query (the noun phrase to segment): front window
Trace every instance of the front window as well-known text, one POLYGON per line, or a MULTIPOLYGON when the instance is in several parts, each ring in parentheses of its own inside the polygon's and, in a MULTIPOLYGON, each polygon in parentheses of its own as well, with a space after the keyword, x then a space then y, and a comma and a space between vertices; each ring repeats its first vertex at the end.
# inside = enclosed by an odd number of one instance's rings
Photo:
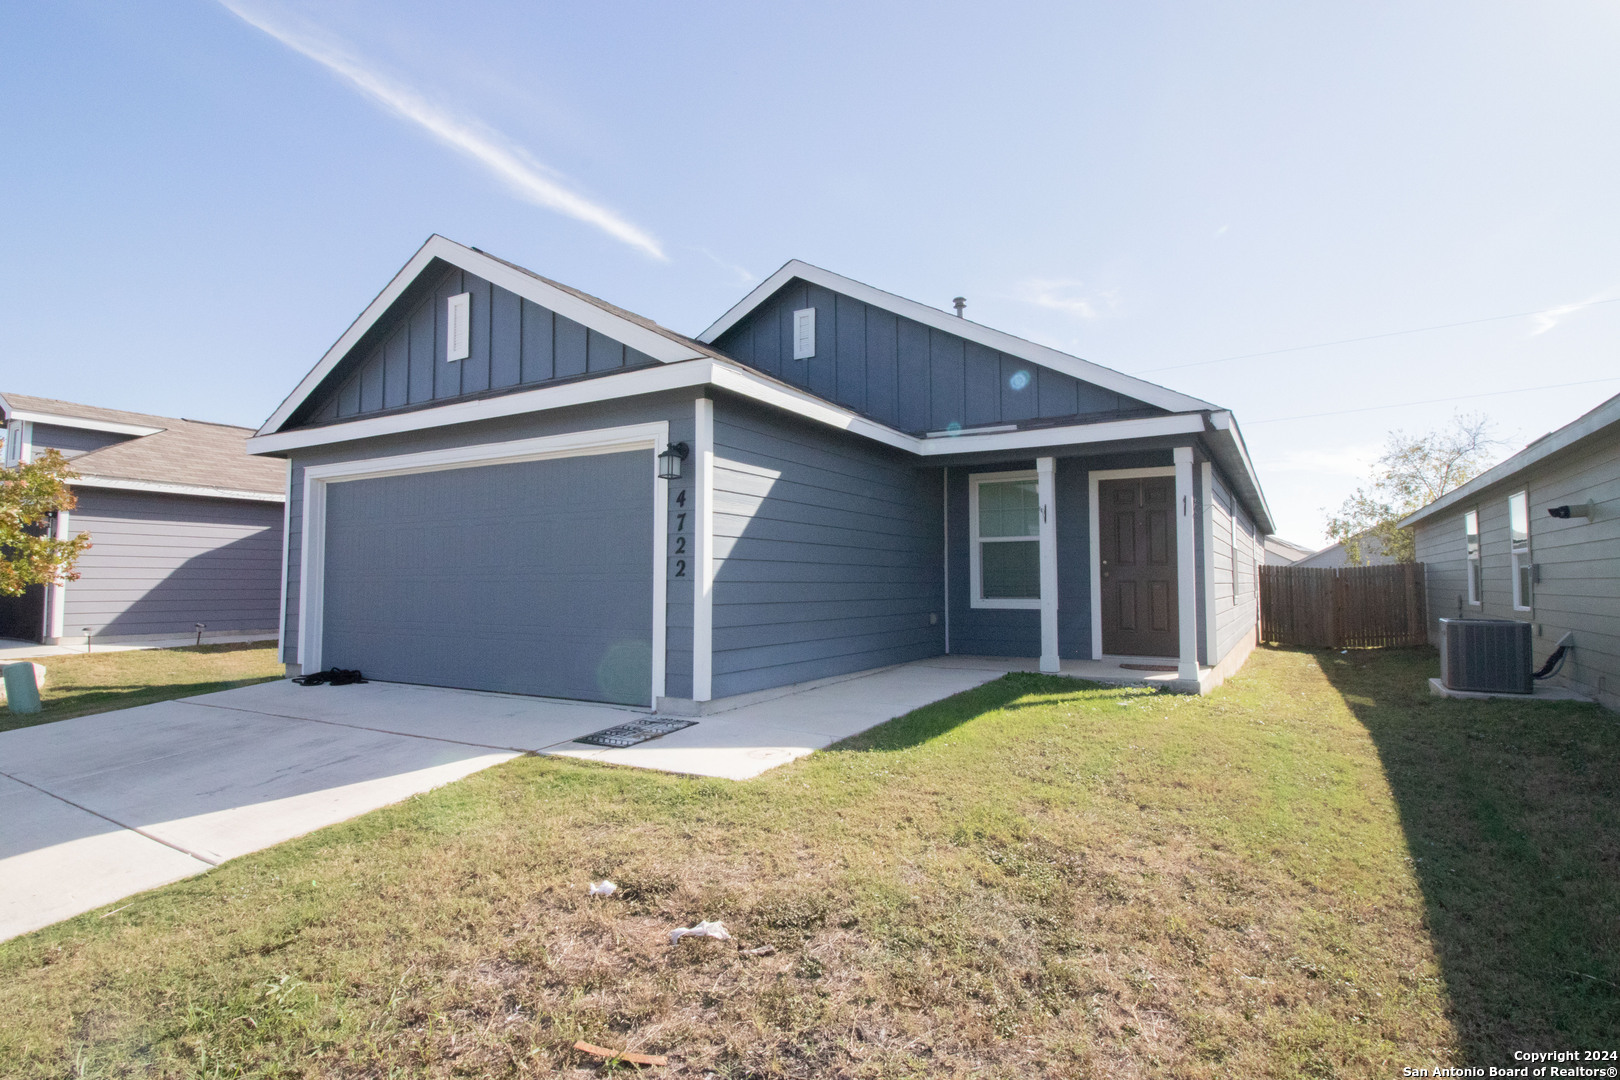
POLYGON ((1039 607, 1040 597, 1040 509, 1037 480, 1035 473, 993 474, 971 478, 970 509, 974 607, 1039 607))
POLYGON ((1516 610, 1529 611, 1532 606, 1533 566, 1530 555, 1529 519, 1527 493, 1521 492, 1509 497, 1509 513, 1513 595, 1513 605, 1516 610))
POLYGON ((1469 604, 1476 605, 1481 604, 1481 559, 1478 511, 1468 511, 1465 515, 1465 540, 1467 556, 1467 599, 1469 604))

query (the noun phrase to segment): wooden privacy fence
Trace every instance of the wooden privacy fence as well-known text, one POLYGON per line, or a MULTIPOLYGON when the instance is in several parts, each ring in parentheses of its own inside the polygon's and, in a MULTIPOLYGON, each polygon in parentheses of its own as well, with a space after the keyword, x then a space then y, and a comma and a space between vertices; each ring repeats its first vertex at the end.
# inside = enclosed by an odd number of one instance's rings
POLYGON ((1415 645, 1426 643, 1424 568, 1420 563, 1330 568, 1304 568, 1289 566, 1261 566, 1259 570, 1262 639, 1284 644, 1339 648, 1415 645))

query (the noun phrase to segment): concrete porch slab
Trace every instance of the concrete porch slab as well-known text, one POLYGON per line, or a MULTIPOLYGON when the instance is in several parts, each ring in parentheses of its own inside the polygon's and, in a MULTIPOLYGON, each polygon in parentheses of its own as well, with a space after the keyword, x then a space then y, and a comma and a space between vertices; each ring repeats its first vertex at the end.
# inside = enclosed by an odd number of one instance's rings
MULTIPOLYGON (((1150 687, 1185 693, 1206 693, 1212 688, 1214 669, 1200 666, 1198 686, 1178 677, 1175 658, 1110 656, 1099 660, 1061 659, 1059 675, 1113 685, 1150 687), (1170 671, 1146 669, 1169 667, 1170 671), (1126 664, 1136 665, 1127 669, 1126 664)), ((980 669, 1001 672, 1039 672, 1039 661, 1034 658, 1016 658, 950 655, 919 662, 925 664, 958 669, 980 669)))
POLYGON ((932 661, 916 662, 787 688, 763 700, 749 694, 733 707, 723 699, 712 703, 710 711, 694 726, 633 747, 614 750, 576 743, 550 748, 548 754, 700 776, 745 780, 931 703, 998 678, 1006 669, 938 666, 932 661))

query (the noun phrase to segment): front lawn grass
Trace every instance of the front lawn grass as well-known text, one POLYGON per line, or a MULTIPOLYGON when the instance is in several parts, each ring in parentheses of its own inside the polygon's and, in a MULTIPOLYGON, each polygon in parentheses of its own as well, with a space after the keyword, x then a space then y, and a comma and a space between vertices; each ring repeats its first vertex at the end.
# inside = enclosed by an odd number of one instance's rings
POLYGON ((0 731, 177 698, 224 690, 280 677, 283 673, 274 644, 230 643, 166 649, 148 649, 38 658, 33 661, 48 668, 40 713, 19 715, 0 705, 0 731))
POLYGON ((1511 1064, 1512 1049, 1612 1048, 1620 1009, 1620 828, 1615 820, 1620 723, 1594 706, 1436 701, 1424 693, 1433 653, 1262 650, 1219 692, 1202 700, 1018 674, 936 704, 749 783, 691 779, 551 758, 526 757, 378 812, 0 946, 0 1061, 16 1076, 589 1076, 612 1070, 570 1049, 576 1040, 672 1057, 652 1074, 689 1077, 1396 1076, 1404 1065, 1511 1064), (739 941, 668 943, 669 929, 721 918, 739 941), (588 900, 586 882, 606 876, 622 886, 611 900, 588 900))

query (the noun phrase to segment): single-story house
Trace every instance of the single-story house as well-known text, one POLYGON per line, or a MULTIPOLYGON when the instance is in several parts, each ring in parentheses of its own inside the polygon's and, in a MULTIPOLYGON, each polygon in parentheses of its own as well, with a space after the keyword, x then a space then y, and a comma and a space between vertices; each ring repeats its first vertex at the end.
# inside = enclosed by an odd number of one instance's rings
POLYGON ((249 440, 250 452, 287 459, 290 481, 282 651, 290 672, 345 666, 379 679, 699 711, 717 699, 949 653, 1025 657, 1054 672, 1066 658, 1146 657, 1174 670, 1183 689, 1208 688, 1242 663, 1256 641, 1256 568, 1272 520, 1234 417, 1222 408, 796 261, 790 262, 694 339, 473 248, 432 236, 249 440))
POLYGON ((206 625, 205 638, 276 637, 286 478, 283 464, 249 456, 243 450, 251 429, 96 407, 12 393, 0 395, 0 424, 4 430, 3 463, 10 468, 52 447, 69 459, 79 478, 71 482, 78 506, 56 515, 52 527, 59 538, 88 532, 92 545, 77 562, 77 580, 28 590, 22 597, 0 598, 0 637, 56 644, 84 641, 86 633, 107 642, 139 642, 193 635, 198 622, 206 625))
POLYGON ((1535 663, 1542 664, 1567 633, 1573 645, 1555 682, 1620 709, 1620 396, 1615 396, 1569 424, 1537 439, 1518 453, 1402 520, 1402 525, 1413 529, 1417 560, 1425 565, 1431 638, 1438 644, 1440 617, 1509 619, 1532 623, 1535 663))
POLYGON ((1292 565, 1313 554, 1313 549, 1304 546, 1273 535, 1264 537, 1263 564, 1271 566, 1292 565))

